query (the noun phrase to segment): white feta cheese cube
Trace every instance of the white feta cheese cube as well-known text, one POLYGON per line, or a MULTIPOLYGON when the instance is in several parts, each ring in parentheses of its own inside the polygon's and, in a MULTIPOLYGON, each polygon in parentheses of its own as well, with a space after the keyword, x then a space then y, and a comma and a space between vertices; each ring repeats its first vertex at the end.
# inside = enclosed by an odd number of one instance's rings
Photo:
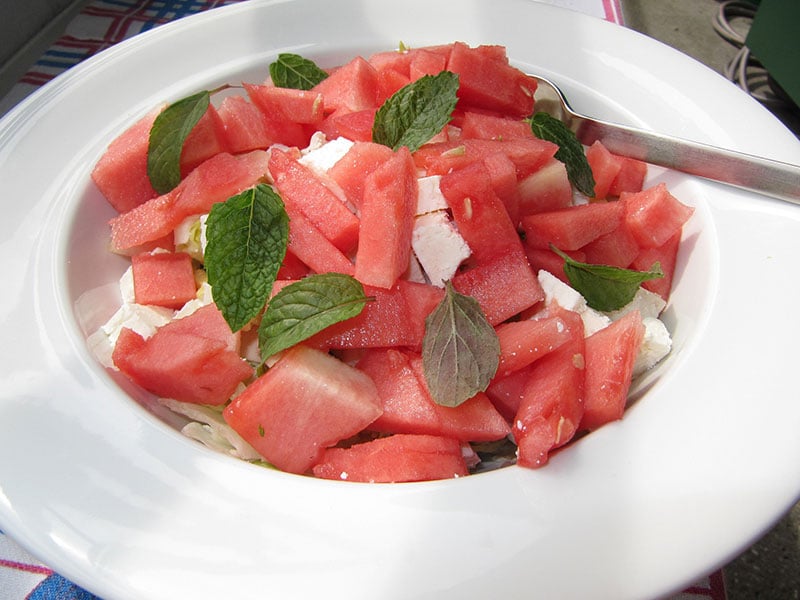
POLYGON ((458 232, 455 226, 450 220, 445 211, 437 211, 416 217, 412 238, 412 248, 419 262, 431 283, 439 287, 444 287, 444 282, 450 280, 456 272, 459 266, 471 253, 470 248, 458 232))
POLYGON ((652 317, 647 317, 642 320, 645 327, 644 337, 634 365, 634 369, 633 373, 634 377, 653 367, 667 355, 671 351, 672 342, 670 334, 663 322, 659 319, 652 317))
POLYGON ((324 174, 340 160, 350 149, 355 144, 350 139, 339 137, 312 149, 300 157, 299 162, 313 171, 318 174, 324 174))
POLYGON ((135 302, 135 297, 132 267, 129 266, 119 280, 119 285, 122 302, 124 304, 135 302))
POLYGON ((613 321, 617 320, 632 310, 638 310, 643 318, 657 318, 666 306, 666 302, 661 296, 640 286, 631 302, 620 309, 604 313, 613 321))
POLYGON ((441 176, 437 175, 418 178, 418 197, 416 215, 422 215, 437 211, 445 210, 449 207, 439 187, 441 176))

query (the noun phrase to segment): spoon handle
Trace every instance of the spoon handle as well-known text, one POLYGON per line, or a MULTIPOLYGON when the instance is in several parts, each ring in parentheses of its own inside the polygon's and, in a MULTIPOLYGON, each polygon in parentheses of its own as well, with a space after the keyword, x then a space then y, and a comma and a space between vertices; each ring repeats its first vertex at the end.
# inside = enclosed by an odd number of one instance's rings
POLYGON ((571 125, 582 144, 590 145, 598 139, 611 152, 731 185, 800 205, 800 166, 768 159, 695 142, 585 117, 576 117, 580 121, 571 125))

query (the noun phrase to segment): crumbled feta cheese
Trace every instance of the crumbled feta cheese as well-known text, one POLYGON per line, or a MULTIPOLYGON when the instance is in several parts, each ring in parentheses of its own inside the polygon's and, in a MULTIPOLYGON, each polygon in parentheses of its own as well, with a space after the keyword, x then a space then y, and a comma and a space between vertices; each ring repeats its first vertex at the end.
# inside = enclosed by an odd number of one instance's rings
MULTIPOLYGON (((341 137, 336 138, 318 145, 320 140, 315 140, 312 136, 312 141, 310 147, 302 155, 299 162, 313 171, 318 174, 324 174, 340 160, 350 149, 355 144, 351 140, 341 137)), ((322 139, 325 139, 323 134, 322 139)))
POLYGON ((659 319, 652 317, 647 317, 643 319, 645 331, 641 347, 634 364, 634 369, 633 373, 634 377, 651 368, 665 357, 671 351, 672 341, 669 332, 663 322, 659 319))
POLYGON ((448 209, 448 204, 439 187, 441 176, 437 175, 418 178, 418 197, 416 215, 422 215, 433 212, 448 209))
POLYGON ((119 286, 121 297, 123 304, 128 303, 135 303, 135 297, 132 267, 129 266, 119 280, 119 286))
POLYGON ((451 279, 460 265, 471 253, 469 247, 447 215, 446 211, 437 211, 416 217, 412 238, 412 248, 419 262, 432 284, 440 287, 444 287, 444 282, 451 279))

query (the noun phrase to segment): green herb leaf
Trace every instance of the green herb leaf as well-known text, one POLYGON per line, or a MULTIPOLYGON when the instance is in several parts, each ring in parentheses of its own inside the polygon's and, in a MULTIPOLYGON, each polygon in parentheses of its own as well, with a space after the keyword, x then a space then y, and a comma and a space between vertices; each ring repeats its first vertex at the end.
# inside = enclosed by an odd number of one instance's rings
POLYGON ((254 187, 213 206, 207 221, 207 235, 208 241, 205 254, 205 266, 215 302, 233 331, 238 331, 257 315, 265 305, 286 252, 288 241, 288 219, 281 197, 269 185, 259 184, 254 187))
POLYGON ((331 325, 358 315, 370 298, 365 296, 362 284, 349 275, 337 273, 325 273, 308 276, 281 289, 270 301, 259 328, 259 342, 262 358, 265 359, 308 338, 331 325))
POLYGON ((559 148, 554 157, 565 164, 569 179, 580 192, 589 197, 593 197, 595 193, 595 181, 583 147, 573 132, 561 121, 544 112, 536 112, 531 119, 531 127, 533 132, 538 138, 556 143, 559 148))
POLYGON ((493 327, 486 319, 477 301, 473 298, 456 292, 448 280, 444 299, 425 320, 426 329, 422 349, 423 368, 428 387, 435 402, 444 406, 455 407, 487 388, 498 367, 500 351, 499 341, 493 327))
POLYGON ((189 134, 208 109, 210 101, 210 92, 202 91, 169 105, 157 116, 150 130, 147 160, 148 176, 153 187, 160 195, 173 189, 181 181, 180 158, 184 143, 189 134))
POLYGON ((296 54, 288 53, 278 54, 277 60, 270 64, 269 70, 272 81, 276 86, 301 90, 309 90, 328 77, 327 73, 310 60, 296 54))
POLYGON ((412 153, 442 130, 450 120, 457 101, 456 93, 459 85, 458 75, 448 71, 443 71, 437 75, 427 75, 403 87, 385 101, 376 113, 372 133, 373 141, 396 150, 405 145, 412 153))
POLYGON ((604 265, 590 264, 576 261, 550 244, 551 249, 565 260, 564 271, 570 281, 570 285, 582 295, 590 307, 602 311, 611 311, 619 309, 626 305, 632 300, 641 284, 645 281, 663 277, 663 273, 658 262, 653 265, 649 271, 639 271, 604 265))

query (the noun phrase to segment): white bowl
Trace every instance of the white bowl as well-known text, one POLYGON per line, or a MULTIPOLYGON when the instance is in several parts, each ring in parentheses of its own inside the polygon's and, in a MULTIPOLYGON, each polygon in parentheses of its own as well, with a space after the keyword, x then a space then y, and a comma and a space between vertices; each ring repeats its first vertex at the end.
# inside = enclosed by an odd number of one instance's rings
POLYGON ((107 253, 107 220, 114 214, 90 182, 90 170, 110 140, 154 105, 227 82, 262 80, 271 59, 281 51, 297 52, 328 66, 379 50, 455 41, 504 44, 516 65, 559 81, 576 108, 605 117, 789 161, 800 161, 800 143, 762 107, 716 74, 675 51, 625 29, 586 16, 523 0, 379 3, 252 0, 169 24, 125 42, 69 71, 8 114, 0 123, 0 193, 4 212, 0 265, 8 280, 0 305, 3 340, 0 363, 0 526, 46 563, 103 598, 313 598, 483 598, 487 597, 644 598, 676 591, 729 560, 773 523, 800 497, 800 409, 790 364, 800 322, 792 312, 800 287, 793 273, 800 250, 800 212, 794 207, 678 174, 652 169, 651 181, 666 181, 674 194, 697 209, 685 232, 667 321, 676 341, 671 357, 636 385, 636 401, 623 419, 576 442, 539 471, 511 467, 458 480, 398 485, 369 485, 323 481, 266 470, 212 452, 181 436, 154 408, 148 395, 99 366, 86 347, 86 336, 116 309, 116 282, 127 261, 107 253))

